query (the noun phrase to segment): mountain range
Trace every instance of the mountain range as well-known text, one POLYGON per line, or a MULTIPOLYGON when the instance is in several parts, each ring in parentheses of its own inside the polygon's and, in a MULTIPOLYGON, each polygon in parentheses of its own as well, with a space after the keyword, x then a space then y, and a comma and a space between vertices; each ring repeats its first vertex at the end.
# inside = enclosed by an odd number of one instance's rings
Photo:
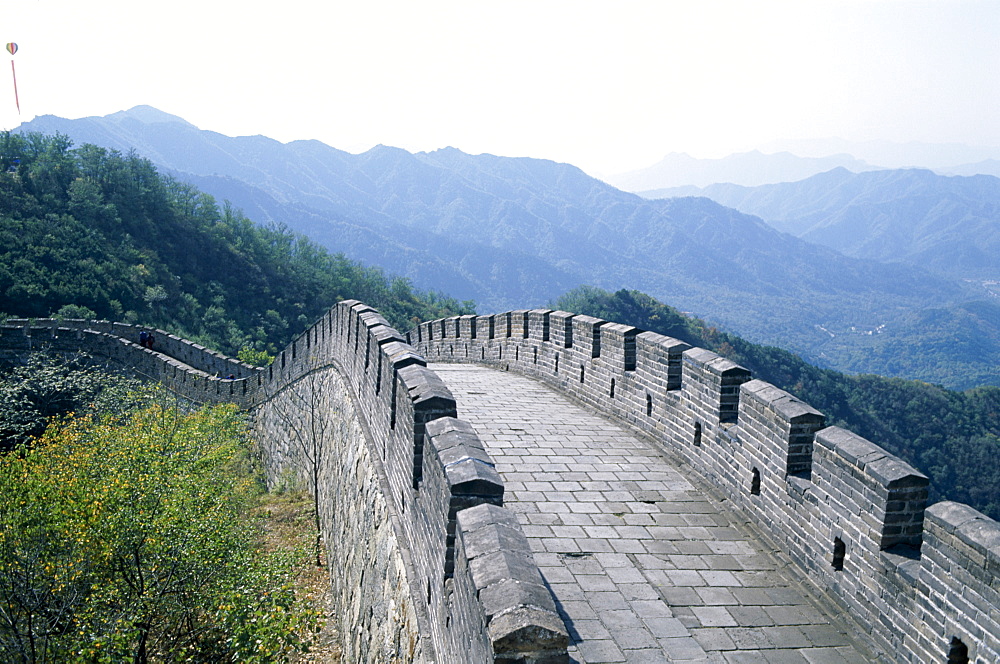
POLYGON ((814 158, 801 157, 788 152, 765 154, 759 151, 751 151, 717 159, 698 159, 684 153, 670 153, 654 166, 605 178, 610 184, 624 190, 646 194, 652 190, 684 186, 702 187, 718 183, 730 183, 746 186, 751 186, 800 180, 819 173, 837 168, 845 168, 854 172, 874 170, 879 168, 846 153, 814 158))
POLYGON ((685 153, 671 153, 652 166, 602 178, 613 185, 624 190, 653 196, 656 190, 691 191, 718 183, 752 186, 798 181, 837 168, 844 168, 855 173, 878 170, 925 168, 941 175, 991 175, 1000 177, 1000 148, 977 148, 961 145, 936 145, 916 143, 898 144, 880 142, 862 143, 832 140, 828 141, 774 143, 771 149, 732 154, 722 158, 713 159, 695 158, 685 153), (821 156, 801 156, 798 149, 821 156))
POLYGON ((779 230, 857 258, 886 262, 898 261, 926 268, 954 278, 987 281, 1000 279, 1000 178, 987 175, 963 176, 943 176, 926 169, 906 169, 853 173, 841 167, 800 181, 748 187, 722 183, 700 188, 689 187, 643 192, 646 197, 704 196, 726 206, 760 217, 779 230))
POLYGON ((912 376, 957 387, 1000 382, 1000 308, 970 284, 911 265, 853 258, 777 230, 760 219, 702 197, 648 200, 598 181, 570 165, 535 159, 471 155, 452 148, 417 154, 381 145, 357 156, 311 140, 283 144, 261 136, 234 138, 199 129, 181 119, 145 106, 104 117, 67 120, 43 115, 19 130, 66 134, 78 143, 91 143, 148 157, 161 169, 241 208, 257 222, 280 222, 330 248, 410 278, 418 287, 440 290, 461 299, 476 299, 480 312, 544 306, 577 284, 642 290, 754 340, 787 347, 820 364, 847 370, 912 376), (920 353, 913 340, 938 339, 932 353, 920 353))

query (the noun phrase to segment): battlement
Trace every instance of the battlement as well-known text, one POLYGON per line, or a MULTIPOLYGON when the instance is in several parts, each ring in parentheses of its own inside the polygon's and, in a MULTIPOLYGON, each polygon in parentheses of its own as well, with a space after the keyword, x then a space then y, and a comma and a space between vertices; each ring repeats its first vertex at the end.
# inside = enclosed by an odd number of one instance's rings
POLYGON ((156 344, 152 350, 139 345, 139 332, 150 328, 106 321, 39 319, 7 319, 0 327, 0 361, 19 363, 32 351, 43 350, 65 354, 83 351, 98 360, 104 360, 117 369, 135 376, 161 383, 179 395, 196 403, 247 402, 253 392, 263 384, 263 370, 252 366, 161 330, 153 330, 156 344))
MULTIPOLYGON (((340 466, 320 490, 333 516, 327 539, 336 568, 340 615, 345 616, 345 655, 350 661, 566 662, 567 635, 514 516, 503 508, 503 484, 481 442, 468 424, 457 418, 454 396, 411 345, 374 309, 354 300, 341 302, 290 344, 268 369, 262 390, 252 391, 249 402, 264 438, 293 438, 295 426, 288 423, 291 410, 301 417, 304 403, 317 414, 333 413, 340 422, 349 411, 359 426, 353 440, 330 434, 330 465, 340 466), (373 546, 396 549, 396 561, 376 565, 373 575, 371 558, 357 553, 373 546), (394 525, 393 535, 372 528, 371 503, 377 503, 394 525), (395 616, 375 615, 388 604, 408 607, 395 616), (396 575, 403 583, 387 583, 385 570, 402 568, 396 575), (318 376, 326 376, 319 389, 307 385, 318 376), (400 642, 401 623, 413 641, 400 642)), ((291 445, 282 442, 271 462, 271 475, 277 477, 286 466, 302 465, 291 445)), ((437 332, 455 336, 462 321, 455 319, 451 329, 437 332)))
POLYGON ((406 336, 430 361, 484 364, 535 378, 650 438, 668 454, 678 457, 723 491, 732 502, 862 625, 885 660, 906 662, 951 661, 1000 662, 1000 567, 1000 525, 970 507, 946 502, 926 508, 929 478, 872 442, 838 427, 826 427, 823 414, 779 388, 751 377, 749 371, 716 354, 667 337, 590 317, 544 309, 477 317, 467 325, 456 317, 423 323, 406 336))

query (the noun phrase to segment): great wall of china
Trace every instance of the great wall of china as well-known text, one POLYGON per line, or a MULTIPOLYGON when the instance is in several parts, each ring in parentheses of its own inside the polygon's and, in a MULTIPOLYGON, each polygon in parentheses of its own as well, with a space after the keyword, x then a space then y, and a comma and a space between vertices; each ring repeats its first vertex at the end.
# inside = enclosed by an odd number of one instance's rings
POLYGON ((851 661, 989 663, 1000 661, 1000 524, 964 505, 947 501, 927 506, 927 478, 906 463, 847 430, 825 426, 823 414, 714 353, 650 332, 568 312, 536 310, 430 321, 402 335, 366 304, 348 300, 331 309, 264 369, 254 368, 160 331, 154 351, 138 346, 138 327, 85 321, 8 320, 0 330, 0 359, 14 361, 36 348, 87 352, 199 403, 234 402, 250 412, 270 481, 318 471, 323 527, 345 660, 353 662, 460 662, 851 661), (517 422, 491 428, 490 412, 540 385, 571 405, 559 406, 560 424, 531 443, 517 422), (586 438, 602 421, 621 428, 606 440, 624 442, 628 449, 614 450, 603 440, 586 438), (555 445, 580 438, 578 453, 594 463, 574 468, 572 454, 551 452, 555 445), (713 497, 703 499, 682 477, 690 471, 713 497), (550 454, 535 465, 530 449, 550 454), (644 474, 630 460, 647 459, 644 474))

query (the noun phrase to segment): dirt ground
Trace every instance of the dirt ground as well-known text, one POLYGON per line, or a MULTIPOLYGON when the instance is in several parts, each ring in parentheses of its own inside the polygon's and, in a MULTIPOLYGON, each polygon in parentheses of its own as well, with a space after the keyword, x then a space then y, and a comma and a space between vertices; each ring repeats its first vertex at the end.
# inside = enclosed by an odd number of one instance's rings
MULTIPOLYGON (((314 561, 303 566, 296 578, 296 584, 299 590, 316 611, 320 612, 323 617, 321 629, 313 638, 309 652, 294 654, 290 660, 293 664, 341 664, 341 652, 335 618, 331 612, 330 573, 323 559, 323 566, 317 567, 314 561)), ((281 547, 292 547, 306 543, 312 551, 315 534, 311 498, 306 492, 268 494, 260 509, 266 516, 267 548, 274 549, 281 547)))

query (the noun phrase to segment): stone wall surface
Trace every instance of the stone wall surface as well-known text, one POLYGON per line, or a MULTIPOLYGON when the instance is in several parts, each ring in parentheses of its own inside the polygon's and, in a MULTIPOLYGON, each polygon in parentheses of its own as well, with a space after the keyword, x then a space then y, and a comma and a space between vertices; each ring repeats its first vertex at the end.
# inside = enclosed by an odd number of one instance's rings
POLYGON ((648 436, 669 454, 680 458, 715 485, 771 540, 789 554, 811 580, 851 614, 868 636, 884 661, 914 664, 933 661, 993 663, 1000 661, 1000 524, 965 505, 943 502, 927 508, 928 478, 875 444, 839 427, 826 427, 823 414, 773 385, 752 378, 747 370, 711 352, 660 335, 582 315, 534 309, 472 318, 458 317, 422 323, 406 336, 428 361, 477 363, 533 377, 648 436))
MULTIPOLYGON (((267 369, 254 368, 158 330, 153 350, 138 345, 139 327, 99 321, 10 320, 0 327, 0 361, 21 362, 29 352, 44 348, 57 353, 85 352, 119 370, 159 382, 183 397, 197 403, 236 402, 251 413, 270 485, 291 483, 315 488, 346 662, 396 663, 407 662, 557 664, 567 662, 568 636, 513 515, 503 507, 503 484, 471 426, 457 418, 453 396, 420 355, 376 311, 356 301, 345 301, 330 310, 278 355, 267 369)), ((450 335, 460 334, 455 320, 450 335)))

